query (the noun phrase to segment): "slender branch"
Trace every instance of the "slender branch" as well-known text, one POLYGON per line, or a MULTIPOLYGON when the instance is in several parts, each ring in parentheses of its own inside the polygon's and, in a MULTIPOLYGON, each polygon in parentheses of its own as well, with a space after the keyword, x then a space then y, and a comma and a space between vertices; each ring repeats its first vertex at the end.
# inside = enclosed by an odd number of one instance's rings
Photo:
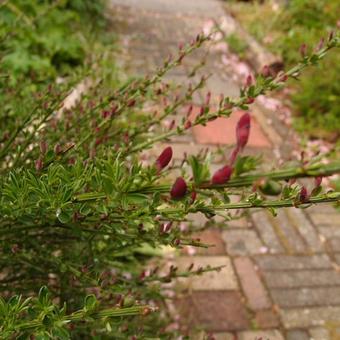
MULTIPOLYGON (((308 167, 292 168, 283 170, 264 173, 257 173, 249 175, 236 177, 232 179, 225 184, 221 185, 214 185, 209 182, 205 182, 198 186, 197 189, 219 189, 226 188, 245 187, 253 185, 253 183, 261 179, 284 180, 288 180, 294 178, 303 178, 321 176, 328 176, 340 173, 340 162, 335 162, 328 164, 324 164, 312 165, 308 167)), ((103 192, 92 192, 76 195, 73 200, 76 202, 92 201, 97 200, 106 199, 107 195, 103 192)), ((137 190, 128 191, 130 193, 150 193, 159 192, 164 193, 169 192, 171 188, 171 184, 167 184, 163 185, 159 185, 147 186, 137 190)))
MULTIPOLYGON (((340 192, 333 192, 331 193, 325 194, 309 198, 309 199, 303 202, 299 202, 294 199, 274 200, 270 200, 259 202, 244 202, 234 203, 219 205, 208 205, 203 208, 196 208, 189 209, 189 213, 198 212, 207 212, 223 210, 230 210, 248 208, 246 209, 255 208, 272 208, 295 207, 303 207, 309 204, 313 204, 335 202, 340 202, 340 192)), ((158 213, 169 214, 177 213, 182 212, 182 208, 165 208, 156 210, 158 213)))

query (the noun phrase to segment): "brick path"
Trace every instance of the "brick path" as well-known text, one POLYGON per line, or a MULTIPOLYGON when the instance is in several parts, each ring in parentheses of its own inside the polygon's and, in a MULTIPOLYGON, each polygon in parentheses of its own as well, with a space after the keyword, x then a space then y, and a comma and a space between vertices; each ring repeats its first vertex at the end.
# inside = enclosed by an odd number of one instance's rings
MULTIPOLYGON (((219 340, 237 339, 242 340, 264 339, 277 340, 298 340, 313 339, 317 340, 340 339, 340 217, 331 206, 325 205, 306 210, 288 209, 281 210, 275 219, 262 210, 229 223, 227 228, 211 228, 199 235, 202 241, 216 245, 205 251, 200 250, 194 256, 184 253, 178 261, 178 266, 187 266, 192 262, 196 265, 226 265, 222 271, 189 279, 177 301, 177 308, 183 324, 189 325, 192 339, 202 339, 195 330, 203 329, 212 334, 219 340)), ((118 32, 123 46, 120 56, 126 70, 134 75, 152 72, 172 52, 176 52, 179 42, 189 41, 200 31, 208 18, 220 18, 223 14, 221 3, 215 0, 111 0, 114 29, 118 32)), ((172 144, 176 159, 183 159, 184 152, 195 153, 203 146, 214 149, 219 145, 227 150, 234 141, 234 127, 239 115, 236 111, 229 120, 220 119, 203 127, 195 127, 190 136, 177 138, 172 144)), ((205 70, 214 74, 208 81, 208 89, 218 96, 221 92, 228 96, 237 96, 239 86, 234 79, 232 72, 223 66, 219 52, 210 52, 205 70)), ((261 107, 258 106, 247 153, 252 154, 263 154, 268 161, 273 160, 272 150, 282 132, 269 131, 265 116, 261 116, 261 107)), ((183 83, 187 82, 186 71, 201 57, 202 51, 189 57, 188 62, 168 75, 168 79, 183 83)), ((193 221, 197 226, 206 222, 203 216, 196 216, 193 221)), ((206 94, 202 93, 194 99, 198 106, 206 94)), ((217 164, 224 161, 222 157, 213 161, 217 164)), ((216 226, 222 222, 216 221, 216 226)))

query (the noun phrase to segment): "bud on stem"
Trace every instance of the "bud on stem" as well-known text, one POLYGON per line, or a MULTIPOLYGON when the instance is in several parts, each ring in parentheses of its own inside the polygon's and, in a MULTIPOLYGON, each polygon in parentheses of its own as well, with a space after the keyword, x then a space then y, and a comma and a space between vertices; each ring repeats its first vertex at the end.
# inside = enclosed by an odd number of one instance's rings
POLYGON ((178 177, 173 185, 171 190, 170 193, 172 199, 180 199, 184 197, 187 191, 187 185, 185 181, 182 177, 178 177))
POLYGON ((167 166, 170 162, 172 158, 173 152, 171 147, 170 146, 166 148, 165 148, 161 154, 159 156, 156 161, 156 167, 158 171, 159 172, 167 166))

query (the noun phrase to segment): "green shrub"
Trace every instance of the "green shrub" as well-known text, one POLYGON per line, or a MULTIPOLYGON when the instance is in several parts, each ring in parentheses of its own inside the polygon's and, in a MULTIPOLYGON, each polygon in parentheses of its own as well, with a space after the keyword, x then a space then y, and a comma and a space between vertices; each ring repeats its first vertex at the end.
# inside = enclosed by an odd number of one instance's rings
POLYGON ((234 108, 246 110, 257 96, 282 87, 287 79, 306 67, 319 62, 329 50, 339 45, 340 37, 336 36, 326 43, 326 47, 304 59, 292 70, 273 78, 258 74, 255 82, 242 89, 238 99, 222 98, 217 108, 209 107, 209 94, 201 114, 192 119, 185 116, 170 128, 164 125, 164 119, 190 107, 193 95, 205 85, 206 77, 189 86, 182 84, 183 96, 177 96, 164 80, 164 75, 181 63, 182 59, 202 45, 208 38, 198 34, 195 40, 181 48, 175 57, 165 62, 152 77, 133 79, 119 86, 109 79, 101 80, 107 76, 106 62, 96 65, 92 71, 87 70, 86 75, 93 85, 74 107, 62 111, 63 103, 72 87, 72 83, 43 85, 30 97, 25 94, 26 83, 17 83, 17 89, 8 88, 8 78, 16 79, 17 75, 12 69, 0 81, 7 94, 2 100, 3 105, 0 123, 4 133, 0 141, 0 277, 0 337, 18 339, 36 338, 79 339, 175 338, 178 334, 166 327, 170 319, 166 306, 171 297, 167 295, 168 284, 179 277, 202 274, 219 268, 190 267, 182 270, 161 260, 164 250, 170 248, 180 250, 185 246, 208 247, 191 234, 205 228, 189 226, 187 231, 181 228, 181 221, 187 221, 189 214, 203 214, 209 218, 220 214, 227 221, 232 218, 231 211, 240 209, 265 208, 275 214, 275 209, 288 206, 303 207, 322 202, 339 202, 340 192, 324 192, 318 183, 312 191, 290 182, 289 178, 325 176, 340 172, 340 163, 323 165, 321 161, 305 160, 276 171, 265 173, 259 170, 259 158, 241 156, 247 143, 252 123, 249 112, 243 115, 236 128, 236 144, 229 163, 210 175, 209 155, 201 154, 187 158, 180 164, 171 164, 172 154, 170 147, 157 151, 154 158, 145 156, 149 150, 196 125, 204 125, 218 117, 228 117, 234 108), (146 109, 151 107, 162 107, 156 115, 146 109), (242 192, 240 201, 232 203, 231 199, 242 192), (277 195, 276 199, 269 199, 266 195, 277 195))

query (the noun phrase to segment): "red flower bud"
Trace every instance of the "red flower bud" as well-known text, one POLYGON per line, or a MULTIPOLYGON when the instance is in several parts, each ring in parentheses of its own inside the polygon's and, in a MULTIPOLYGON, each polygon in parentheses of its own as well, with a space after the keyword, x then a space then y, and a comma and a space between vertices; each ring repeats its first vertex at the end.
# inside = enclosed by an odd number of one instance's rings
POLYGON ((184 127, 186 129, 187 129, 191 128, 192 124, 190 120, 189 120, 185 122, 184 127))
POLYGON ((160 171, 167 166, 170 162, 172 158, 173 152, 171 147, 170 146, 166 148, 165 148, 161 154, 159 156, 156 161, 156 167, 158 171, 160 171))
POLYGON ((130 99, 127 103, 127 107, 132 107, 136 104, 136 100, 134 99, 130 99))
POLYGON ((309 197, 306 187, 302 186, 301 190, 300 191, 299 198, 300 202, 304 203, 304 202, 308 201, 309 197))
POLYGON ((184 197, 187 191, 187 185, 185 181, 182 177, 178 177, 173 185, 171 190, 170 193, 172 199, 179 199, 184 197))
POLYGON ((319 187, 321 185, 323 177, 322 176, 318 176, 316 177, 315 178, 315 187, 319 187))
POLYGON ((245 103, 247 104, 251 104, 254 103, 255 99, 251 97, 250 97, 248 98, 247 99, 245 103))
POLYGON ((237 146, 241 149, 243 149, 247 143, 249 138, 251 122, 251 118, 249 113, 245 113, 239 120, 237 124, 236 131, 237 146))
POLYGON ((229 181, 230 178, 233 170, 229 165, 227 165, 223 167, 215 172, 212 178, 212 184, 224 184, 229 181))
POLYGON ((240 150, 241 149, 237 146, 233 151, 230 157, 230 160, 229 161, 231 166, 233 165, 235 161, 240 150))
POLYGON ((109 117, 111 113, 108 111, 104 110, 102 113, 102 118, 106 119, 107 118, 109 117))

